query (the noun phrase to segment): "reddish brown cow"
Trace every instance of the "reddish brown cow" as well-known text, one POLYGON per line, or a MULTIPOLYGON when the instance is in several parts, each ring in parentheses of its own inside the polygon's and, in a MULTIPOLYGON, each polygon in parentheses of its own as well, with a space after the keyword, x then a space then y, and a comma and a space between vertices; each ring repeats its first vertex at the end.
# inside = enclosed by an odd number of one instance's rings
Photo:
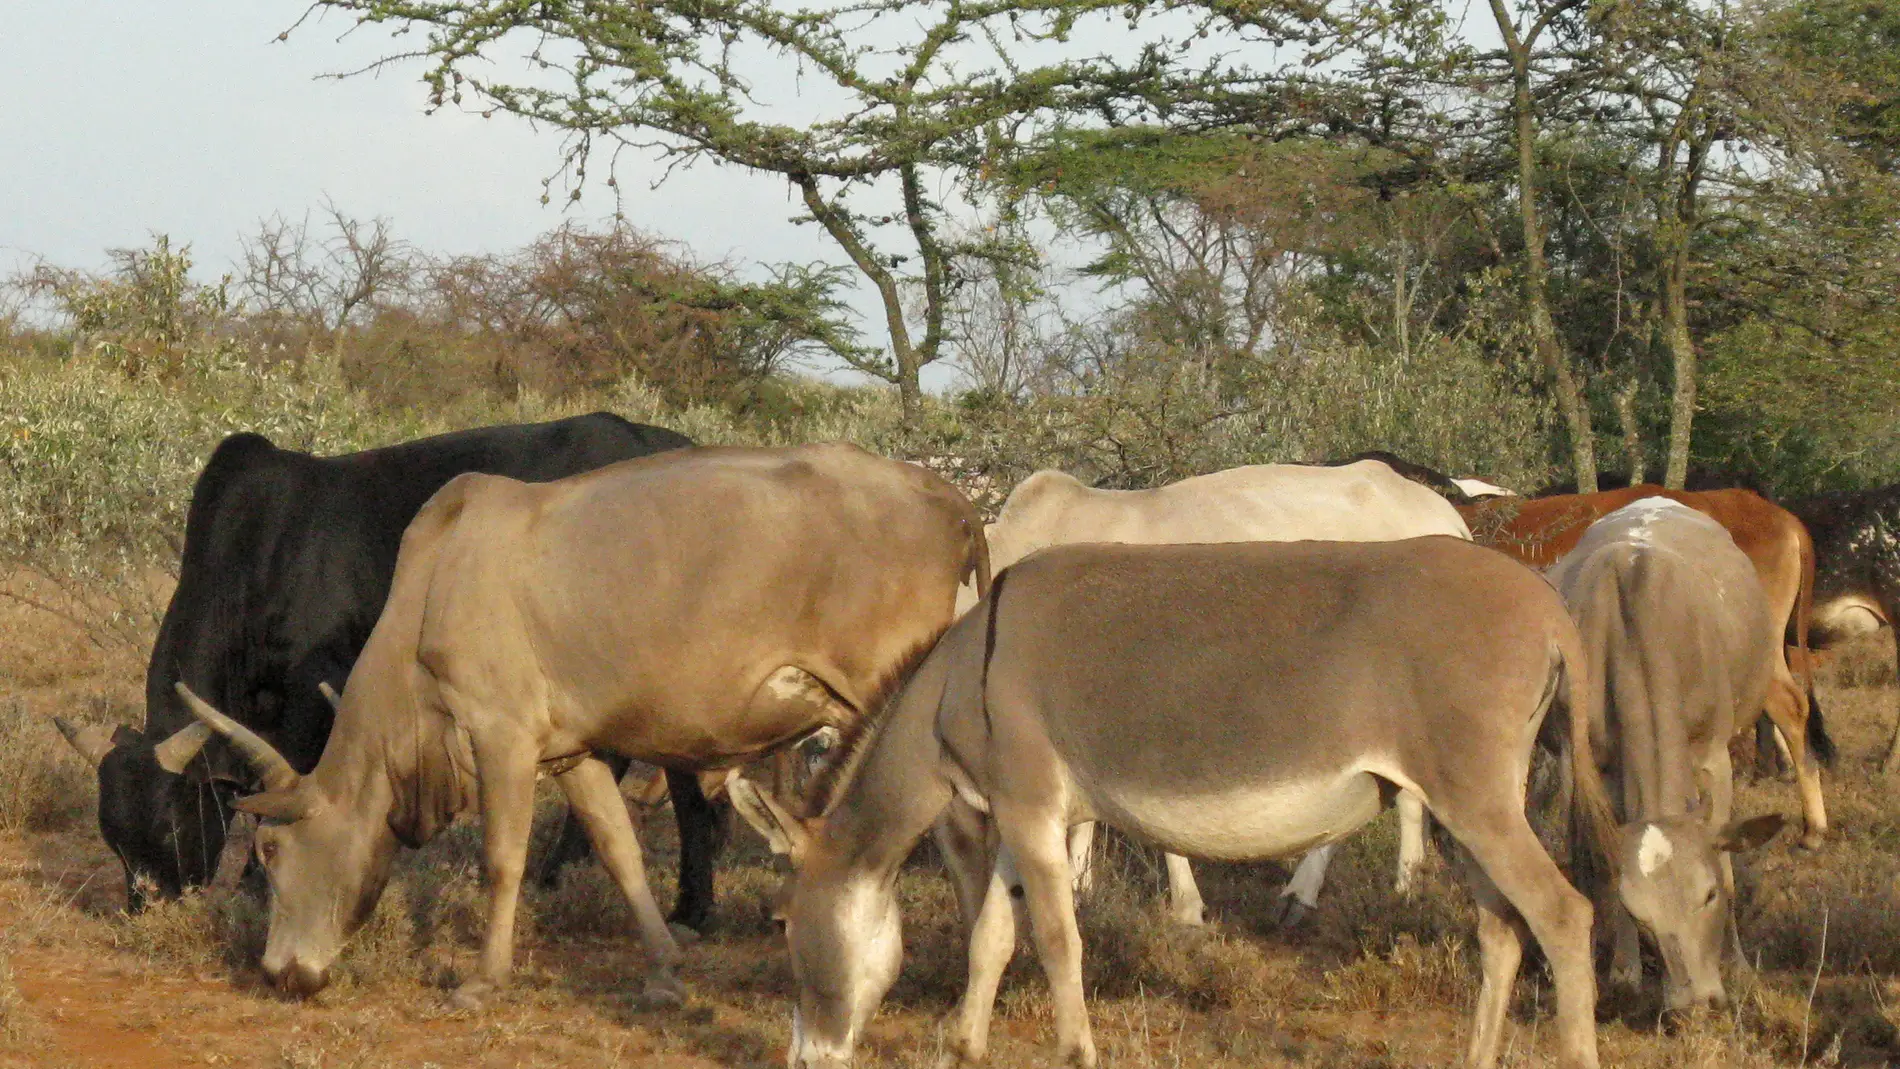
POLYGON ((1785 737, 1794 761, 1806 827, 1803 846, 1818 847, 1827 827, 1818 773, 1809 748, 1808 635, 1815 570, 1813 548, 1807 528, 1793 514, 1747 490, 1677 491, 1644 484, 1586 495, 1562 495, 1532 499, 1500 498, 1458 507, 1477 542, 1494 547, 1537 569, 1547 568, 1575 547, 1586 530, 1599 518, 1636 500, 1660 496, 1686 505, 1719 521, 1754 566, 1776 618, 1785 621, 1794 644, 1777 662, 1764 709, 1785 737))

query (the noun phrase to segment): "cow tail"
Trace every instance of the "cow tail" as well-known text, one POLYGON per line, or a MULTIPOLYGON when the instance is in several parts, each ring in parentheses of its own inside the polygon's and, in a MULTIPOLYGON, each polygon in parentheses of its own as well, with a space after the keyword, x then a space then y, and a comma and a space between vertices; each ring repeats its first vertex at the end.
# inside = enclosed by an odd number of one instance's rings
POLYGON ((1011 572, 1006 568, 1001 575, 996 576, 988 592, 987 613, 985 624, 983 655, 978 682, 978 700, 982 703, 986 728, 991 725, 988 698, 988 681, 996 643, 1000 599, 1005 581, 1011 572))
POLYGON ((1801 667, 1795 681, 1807 697, 1808 713, 1805 725, 1808 749, 1822 766, 1832 768, 1836 762, 1837 750, 1825 727, 1824 719, 1816 698, 1813 676, 1813 663, 1809 648, 1809 637, 1816 566, 1811 536, 1804 525, 1796 519, 1794 526, 1798 536, 1800 563, 1800 575, 1794 621, 1795 643, 1801 667))
POLYGON ((979 600, 989 594, 992 586, 991 557, 981 519, 973 518, 965 522, 971 531, 966 568, 974 578, 977 595, 979 600))
POLYGON ((1599 866, 1612 885, 1617 877, 1618 824, 1612 803, 1597 766, 1590 738, 1591 725, 1597 718, 1602 687, 1595 685, 1599 669, 1586 654, 1582 640, 1576 628, 1561 628, 1558 645, 1568 721, 1572 787, 1571 796, 1571 836, 1574 865, 1599 866))

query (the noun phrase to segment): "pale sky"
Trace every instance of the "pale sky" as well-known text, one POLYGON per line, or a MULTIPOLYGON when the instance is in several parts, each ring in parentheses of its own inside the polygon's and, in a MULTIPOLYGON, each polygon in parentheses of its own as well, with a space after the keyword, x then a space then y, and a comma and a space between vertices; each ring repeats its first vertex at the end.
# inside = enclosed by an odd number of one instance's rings
MULTIPOLYGON (((301 2, 114 0, 104 3, 4 0, 0 55, 0 269, 37 255, 63 266, 101 268, 107 248, 143 246, 154 231, 191 244, 205 280, 228 270, 243 232, 271 213, 298 216, 330 197, 349 215, 389 218, 397 235, 435 253, 495 252, 515 248, 569 218, 598 221, 614 211, 612 195, 597 188, 573 211, 540 204, 541 183, 558 163, 560 139, 507 116, 485 119, 448 110, 426 117, 417 65, 340 81, 317 77, 385 54, 391 41, 370 29, 337 41, 348 24, 337 17, 304 27, 285 44, 273 40, 304 10, 301 2)), ((704 165, 676 175, 657 192, 647 188, 658 167, 628 154, 619 169, 623 209, 634 226, 685 242, 699 258, 769 263, 831 255, 826 241, 787 220, 798 209, 781 180, 704 165)))
MULTIPOLYGON (((558 166, 561 136, 503 115, 490 119, 450 109, 428 116, 418 62, 340 81, 319 76, 364 65, 396 44, 380 27, 357 30, 336 14, 299 28, 286 44, 275 41, 304 12, 304 0, 107 1, 0 0, 0 273, 41 257, 64 267, 104 267, 107 249, 145 246, 158 231, 193 247, 201 280, 230 270, 244 234, 273 213, 296 218, 330 198, 349 216, 387 218, 397 236, 437 255, 513 250, 566 220, 600 222, 616 209, 612 191, 595 186, 577 208, 567 209, 557 184, 552 205, 541 205, 542 181, 558 166)), ((702 164, 650 189, 662 168, 654 158, 629 151, 619 164, 620 207, 634 227, 685 243, 697 259, 746 265, 844 257, 820 231, 789 222, 802 209, 781 179, 702 164)), ((766 62, 753 76, 761 97, 787 117, 818 108, 816 89, 766 62)), ((1073 47, 1124 52, 1142 40, 1111 21, 1079 29, 1073 47)), ((882 316, 866 286, 854 304, 867 340, 883 338, 882 316)), ((926 385, 940 389, 952 376, 942 365, 926 371, 926 385)))

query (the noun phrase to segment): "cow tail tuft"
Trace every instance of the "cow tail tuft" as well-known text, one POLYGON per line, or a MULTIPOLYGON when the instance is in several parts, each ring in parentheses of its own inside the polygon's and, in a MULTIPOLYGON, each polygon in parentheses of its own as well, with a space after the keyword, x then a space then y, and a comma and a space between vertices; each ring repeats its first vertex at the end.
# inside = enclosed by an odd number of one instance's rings
MULTIPOLYGON (((1566 711, 1569 721, 1569 742, 1573 788, 1571 794, 1571 821, 1573 850, 1581 845, 1592 866, 1599 865, 1612 884, 1618 876, 1618 823, 1612 803, 1597 766, 1590 739, 1590 728, 1596 717, 1601 690, 1592 685, 1592 669, 1577 630, 1564 627, 1558 641, 1566 711)), ((1573 863, 1583 861, 1573 853, 1573 863)))

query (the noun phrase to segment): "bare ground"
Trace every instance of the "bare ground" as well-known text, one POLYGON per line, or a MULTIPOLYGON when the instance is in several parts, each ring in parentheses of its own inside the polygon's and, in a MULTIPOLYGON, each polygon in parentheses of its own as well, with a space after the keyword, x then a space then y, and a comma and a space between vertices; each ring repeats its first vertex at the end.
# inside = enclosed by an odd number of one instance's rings
MULTIPOLYGON (((451 1066, 760 1066, 781 1064, 788 1035, 790 973, 763 906, 779 875, 747 831, 738 829, 719 873, 719 931, 689 950, 683 977, 693 996, 684 1010, 648 1011, 635 1004, 642 964, 626 910, 593 864, 526 903, 515 987, 478 1015, 451 1011, 446 992, 474 959, 481 905, 474 829, 466 822, 424 851, 408 855, 374 921, 354 943, 335 986, 314 1002, 288 1001, 267 988, 253 962, 264 930, 260 906, 238 895, 212 894, 127 919, 121 875, 90 823, 91 775, 44 721, 48 713, 137 723, 143 664, 131 649, 93 647, 79 628, 37 611, 0 606, 0 1068, 243 1066, 303 1069, 451 1066)), ((1426 892, 1402 902, 1389 889, 1394 847, 1389 817, 1342 851, 1320 912, 1290 935, 1265 924, 1266 907, 1285 874, 1278 865, 1200 866, 1215 922, 1206 933, 1176 930, 1159 918, 1157 858, 1121 843, 1110 847, 1101 888, 1082 903, 1092 1018, 1106 1065, 1395 1067, 1457 1064, 1477 977, 1469 902, 1438 867, 1426 892)), ((1739 863, 1743 938, 1761 969, 1732 979, 1736 1008, 1663 1034, 1653 998, 1607 1009, 1600 1032, 1606 1066, 1883 1065, 1900 1061, 1900 808, 1892 782, 1872 772, 1900 701, 1895 689, 1841 684, 1877 678, 1867 650, 1834 667, 1820 695, 1844 757, 1826 782, 1836 834, 1819 854, 1800 852, 1786 836, 1739 863)), ((906 969, 864 1042, 862 1063, 874 1066, 934 1066, 944 1057, 940 1029, 961 988, 962 960, 949 892, 926 848, 905 875, 906 969)), ((1043 1064, 1050 1026, 1042 976, 1025 947, 1005 980, 993 1046, 996 1065, 1043 1064)), ((1508 1066, 1551 1065, 1550 989, 1535 964, 1521 981, 1508 1066)), ((1738 812, 1797 811, 1791 782, 1742 783, 1738 812)), ((664 894, 671 890, 671 818, 656 817, 645 836, 664 894)))

